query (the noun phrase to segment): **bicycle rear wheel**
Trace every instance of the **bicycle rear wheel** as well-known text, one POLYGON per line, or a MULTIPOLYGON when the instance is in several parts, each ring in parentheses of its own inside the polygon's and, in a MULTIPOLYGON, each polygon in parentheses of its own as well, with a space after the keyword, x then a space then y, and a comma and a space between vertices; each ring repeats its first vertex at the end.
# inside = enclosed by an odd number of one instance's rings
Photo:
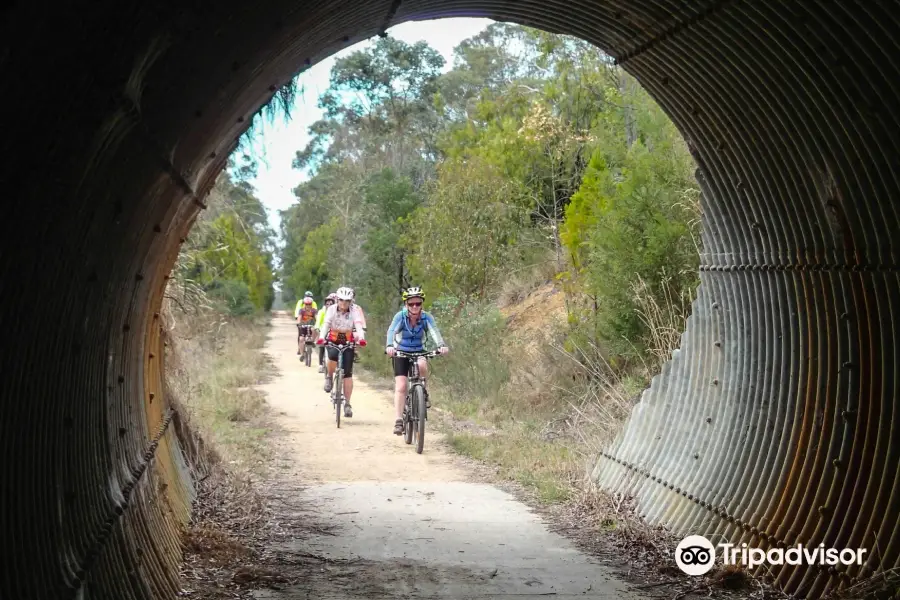
POLYGON ((343 393, 342 386, 342 375, 340 370, 337 370, 335 374, 334 388, 333 388, 336 423, 338 428, 340 428, 340 424, 342 408, 342 397, 343 393))
POLYGON ((416 440, 416 452, 420 454, 422 453, 424 446, 426 411, 425 398, 423 388, 418 384, 413 391, 413 404, 415 417, 414 424, 416 428, 415 434, 416 440))

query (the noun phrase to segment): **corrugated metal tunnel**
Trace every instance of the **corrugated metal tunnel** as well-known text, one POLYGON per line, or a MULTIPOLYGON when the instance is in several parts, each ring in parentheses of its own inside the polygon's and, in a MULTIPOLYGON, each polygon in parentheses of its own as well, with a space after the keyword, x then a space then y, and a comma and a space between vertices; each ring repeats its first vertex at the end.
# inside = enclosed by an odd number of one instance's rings
POLYGON ((3 84, 0 180, 4 194, 0 244, 0 373, 0 465, 1 597, 13 599, 87 598, 132 599, 172 598, 177 590, 178 530, 188 517, 192 490, 176 430, 177 416, 161 389, 162 349, 156 316, 167 273, 208 188, 255 111, 298 70, 403 20, 454 16, 486 16, 582 37, 602 47, 654 95, 684 133, 699 166, 706 220, 701 290, 681 348, 637 405, 627 429, 596 466, 595 476, 606 488, 633 493, 645 517, 689 533, 724 534, 734 541, 869 548, 865 569, 786 569, 776 574, 787 590, 813 597, 831 587, 898 566, 900 559, 900 435, 897 379, 900 287, 898 283, 900 96, 900 5, 897 1, 865 2, 750 0, 685 3, 672 0, 357 0, 233 2, 102 0, 56 7, 21 2, 3 8, 0 69, 3 84))

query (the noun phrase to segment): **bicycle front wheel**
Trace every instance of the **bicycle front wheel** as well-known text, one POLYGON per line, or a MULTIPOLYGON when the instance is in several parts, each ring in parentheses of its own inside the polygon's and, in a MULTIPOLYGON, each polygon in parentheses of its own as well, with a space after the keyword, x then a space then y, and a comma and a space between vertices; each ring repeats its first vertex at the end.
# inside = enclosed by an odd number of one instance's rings
POLYGON ((415 410, 415 418, 413 423, 416 428, 415 434, 416 440, 416 452, 420 454, 422 453, 424 446, 425 425, 426 415, 425 395, 422 387, 417 385, 413 391, 413 406, 415 410))
POLYGON ((403 416, 404 420, 404 440, 407 445, 411 444, 413 439, 414 419, 415 412, 412 407, 409 396, 407 396, 406 403, 406 409, 403 416))
POLYGON ((334 401, 336 420, 337 427, 340 428, 341 413, 342 407, 342 397, 343 393, 342 386, 342 373, 338 370, 335 374, 334 386, 333 390, 334 396, 334 401))

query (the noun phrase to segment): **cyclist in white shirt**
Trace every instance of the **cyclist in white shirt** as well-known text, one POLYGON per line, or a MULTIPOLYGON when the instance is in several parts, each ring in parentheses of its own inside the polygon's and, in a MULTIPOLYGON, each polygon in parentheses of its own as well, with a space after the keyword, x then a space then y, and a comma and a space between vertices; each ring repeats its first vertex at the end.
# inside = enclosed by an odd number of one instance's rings
MULTIPOLYGON (((343 344, 354 342, 361 347, 366 346, 365 333, 365 320, 362 310, 353 302, 355 294, 352 288, 342 287, 336 291, 337 303, 327 309, 317 344, 324 344, 327 340, 332 343, 343 344)), ((352 376, 354 360, 354 348, 350 348, 344 351, 343 363, 344 375, 343 384, 346 401, 344 407, 344 417, 352 417, 351 398, 353 386, 352 376)), ((329 347, 328 352, 327 374, 324 388, 325 392, 331 392, 333 384, 333 376, 337 365, 338 349, 329 347)))

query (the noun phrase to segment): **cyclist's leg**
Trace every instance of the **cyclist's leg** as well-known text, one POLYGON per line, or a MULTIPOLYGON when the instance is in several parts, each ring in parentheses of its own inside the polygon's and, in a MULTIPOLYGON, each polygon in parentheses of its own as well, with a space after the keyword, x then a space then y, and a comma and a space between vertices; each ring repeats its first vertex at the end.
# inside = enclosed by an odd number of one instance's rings
POLYGON ((422 380, 426 403, 426 408, 431 408, 429 395, 427 385, 428 368, 427 359, 423 357, 419 357, 417 363, 418 361, 419 373, 422 380))
POLYGON ((353 388, 353 370, 355 349, 348 349, 344 354, 344 366, 345 364, 343 384, 345 400, 345 417, 352 417, 351 397, 353 388))
POLYGON ((401 436, 403 432, 402 423, 402 419, 408 382, 408 363, 409 359, 405 358, 393 357, 393 364, 395 379, 395 422, 394 433, 401 436))
POLYGON ((330 392, 333 386, 333 376, 337 366, 338 350, 335 348, 328 347, 327 350, 328 357, 327 366, 327 376, 325 380, 325 384, 324 389, 326 392, 330 392))

